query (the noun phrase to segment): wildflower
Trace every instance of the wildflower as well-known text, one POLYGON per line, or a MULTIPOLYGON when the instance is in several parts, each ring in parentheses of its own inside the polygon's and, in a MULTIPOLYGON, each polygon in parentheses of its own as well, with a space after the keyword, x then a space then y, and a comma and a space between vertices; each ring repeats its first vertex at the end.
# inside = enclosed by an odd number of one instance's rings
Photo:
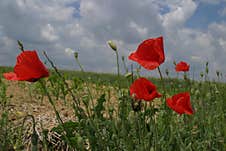
POLYGON ((145 68, 149 70, 153 70, 158 67, 164 62, 165 58, 164 54, 163 37, 157 37, 159 38, 148 39, 142 42, 138 47, 136 51, 130 54, 129 59, 135 61, 145 68))
POLYGON ((148 80, 145 78, 140 78, 136 80, 135 80, 130 87, 130 95, 136 99, 136 100, 140 100, 142 99, 146 101, 152 101, 153 99, 161 97, 161 94, 157 92, 156 86, 148 80))
POLYGON ((180 93, 175 95, 170 98, 167 98, 166 100, 168 107, 172 109, 179 114, 193 114, 193 112, 190 101, 190 96, 189 92, 182 92, 184 93, 180 93))
POLYGON ((176 72, 181 72, 182 71, 186 72, 189 71, 190 65, 187 63, 182 61, 178 63, 177 63, 175 67, 176 72))
POLYGON ((36 51, 35 50, 31 51, 29 50, 25 50, 17 56, 17 60, 16 64, 14 68, 14 72, 4 73, 3 75, 7 80, 24 81, 34 82, 41 78, 50 76, 49 75, 49 73, 47 69, 41 61, 40 61, 36 51))

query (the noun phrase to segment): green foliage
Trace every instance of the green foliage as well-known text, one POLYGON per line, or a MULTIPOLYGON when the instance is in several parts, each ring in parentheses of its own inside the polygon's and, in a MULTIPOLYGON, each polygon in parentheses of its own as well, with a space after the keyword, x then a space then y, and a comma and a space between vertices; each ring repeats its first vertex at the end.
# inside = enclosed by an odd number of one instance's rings
POLYGON ((102 94, 98 100, 97 98, 97 103, 93 110, 94 114, 95 117, 99 119, 104 119, 103 114, 104 109, 105 111, 104 102, 106 102, 105 95, 106 94, 102 94))
MULTIPOLYGON (((226 149, 226 105, 225 101, 226 95, 226 83, 212 82, 207 81, 209 71, 205 71, 204 77, 206 81, 197 81, 183 80, 168 78, 164 80, 167 94, 167 98, 179 92, 188 91, 191 93, 191 102, 195 111, 194 115, 178 115, 167 107, 164 100, 153 100, 153 102, 143 102, 139 103, 131 98, 129 94, 129 88, 130 82, 123 76, 118 77, 112 74, 101 74, 88 72, 66 71, 60 71, 65 79, 69 83, 69 87, 67 87, 61 77, 52 71, 51 75, 46 81, 47 90, 54 103, 57 101, 63 101, 67 102, 67 97, 71 99, 73 94, 76 100, 73 100, 73 107, 69 106, 74 109, 75 121, 67 121, 58 125, 49 131, 45 130, 41 131, 43 138, 43 143, 46 149, 52 150, 56 149, 48 143, 48 138, 53 131, 60 135, 60 141, 69 146, 71 150, 126 150, 124 151, 136 150, 167 151, 172 150, 177 151, 181 150, 188 151, 198 150, 203 151, 209 150, 222 151, 226 149), (91 85, 95 84, 95 90, 101 91, 95 97, 91 96, 93 87, 91 87, 91 93, 89 93, 85 82, 91 85), (115 94, 110 91, 116 91, 115 101, 114 103, 110 102, 111 94, 115 94), (118 82, 119 80, 121 89, 118 92, 118 82), (93 99, 95 103, 92 105, 93 99), (113 105, 107 106, 110 103, 113 105)), ((19 133, 17 129, 11 127, 15 126, 8 118, 10 113, 5 110, 10 99, 6 94, 7 86, 1 78, 0 80, 0 105, 2 113, 0 121, 0 149, 7 150, 14 148, 18 150, 23 150, 24 145, 19 133)), ((32 85, 32 95, 40 99, 44 98, 47 94, 38 82, 32 85)), ((158 91, 162 92, 163 88, 159 79, 149 78, 157 86, 158 91)), ((11 69, 4 68, 0 72, 4 72, 11 69)), ((21 84, 22 87, 26 87, 26 85, 21 84)))

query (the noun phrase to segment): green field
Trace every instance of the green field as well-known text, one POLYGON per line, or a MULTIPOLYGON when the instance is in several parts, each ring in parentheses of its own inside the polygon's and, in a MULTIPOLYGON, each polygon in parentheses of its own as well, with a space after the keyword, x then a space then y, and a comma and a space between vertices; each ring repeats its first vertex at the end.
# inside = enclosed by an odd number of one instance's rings
MULTIPOLYGON (((75 71, 66 71, 60 70, 60 76, 53 70, 51 70, 51 76, 40 81, 46 86, 44 87, 38 82, 33 83, 25 82, 15 82, 7 81, 2 77, 2 73, 13 70, 9 67, 0 67, 0 111, 1 115, 0 122, 0 150, 22 150, 39 148, 41 150, 104 150, 109 151, 118 150, 158 151, 226 151, 226 84, 205 80, 209 73, 204 74, 202 80, 197 81, 167 78, 163 81, 157 78, 149 78, 157 87, 159 92, 163 94, 164 88, 162 82, 165 84, 166 98, 178 93, 188 91, 191 95, 191 103, 194 110, 194 115, 179 115, 175 112, 166 106, 164 98, 154 100, 150 102, 141 101, 141 104, 134 101, 129 94, 129 88, 132 82, 131 77, 127 78, 122 75, 119 78, 117 75, 75 71), (48 126, 48 122, 41 126, 39 113, 47 111, 52 111, 53 115, 52 119, 57 119, 53 126, 48 126), (34 111, 29 104, 42 106, 43 110, 34 111), (61 106, 68 112, 71 118, 61 113, 61 106), (33 115, 36 125, 34 131, 32 121, 31 115, 33 115), (23 105, 27 104, 27 108, 20 108, 15 106, 23 105), (26 121, 22 122, 27 114, 29 114, 26 121), (57 107, 54 112, 53 103, 57 107), (62 123, 59 118, 63 118, 62 123), (16 94, 22 94, 20 97, 16 94)), ((134 79, 138 76, 133 76, 134 79)))

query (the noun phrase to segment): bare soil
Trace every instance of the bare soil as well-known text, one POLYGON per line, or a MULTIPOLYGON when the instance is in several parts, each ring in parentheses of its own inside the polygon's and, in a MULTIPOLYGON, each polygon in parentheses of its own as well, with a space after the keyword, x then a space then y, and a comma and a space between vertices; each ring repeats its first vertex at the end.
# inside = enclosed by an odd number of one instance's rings
MULTIPOLYGON (((44 129, 50 129, 58 125, 58 122, 54 111, 46 96, 41 100, 41 94, 36 94, 36 92, 31 88, 33 83, 17 81, 12 81, 2 80, 7 85, 7 89, 6 93, 8 98, 7 102, 8 102, 6 107, 9 112, 9 117, 10 121, 12 121, 16 124, 21 124, 25 116, 29 114, 34 116, 37 124, 38 129, 41 129, 41 124, 44 129)), ((91 87, 91 92, 94 99, 95 104, 96 100, 101 94, 106 93, 108 98, 108 103, 104 104, 108 107, 111 106, 115 106, 117 109, 117 101, 115 92, 114 88, 110 87, 102 86, 97 86, 93 84, 88 86, 91 87)), ((64 100, 54 100, 57 110, 60 114, 61 118, 65 121, 69 121, 70 120, 75 121, 76 119, 72 106, 72 101, 69 96, 64 100)), ((83 91, 76 93, 81 97, 89 94, 85 88, 83 91)), ((0 108, 0 114, 2 111, 0 108)))

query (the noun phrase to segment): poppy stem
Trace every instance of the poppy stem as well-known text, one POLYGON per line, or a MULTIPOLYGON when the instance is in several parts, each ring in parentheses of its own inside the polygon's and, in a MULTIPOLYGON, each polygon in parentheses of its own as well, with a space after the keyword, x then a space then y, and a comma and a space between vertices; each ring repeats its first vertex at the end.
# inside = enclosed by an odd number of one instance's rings
POLYGON ((59 72, 57 68, 54 64, 52 60, 50 59, 45 51, 43 51, 43 53, 46 58, 57 74, 62 80, 67 89, 70 93, 75 104, 80 114, 82 114, 82 112, 79 106, 79 101, 78 100, 73 93, 69 87, 69 86, 64 77, 65 76, 62 76, 60 72, 59 72))
POLYGON ((134 81, 134 75, 133 68, 133 64, 131 64, 131 72, 132 74, 131 79, 131 83, 135 82, 134 81))
POLYGON ((24 52, 24 48, 22 42, 18 40, 17 39, 18 46, 19 44, 19 49, 23 52, 24 52))
MULTIPOLYGON (((91 93, 91 91, 89 87, 87 82, 84 83, 87 88, 88 93, 93 107, 94 107, 94 101, 93 97, 91 93)), ((79 57, 75 57, 75 59, 80 68, 81 71, 84 75, 85 72, 78 58, 79 57)))
POLYGON ((52 98, 49 93, 44 82, 40 79, 39 82, 44 91, 48 98, 49 103, 51 104, 53 108, 56 115, 56 117, 60 125, 65 133, 66 142, 69 144, 70 144, 70 141, 67 135, 67 132, 65 127, 64 124, 63 120, 61 118, 59 113, 56 108, 54 101, 53 102, 52 98))
POLYGON ((126 67, 125 57, 123 55, 122 58, 121 57, 125 71, 127 74, 129 72, 127 66, 126 67))
POLYGON ((158 67, 158 70, 162 84, 163 88, 163 96, 166 102, 166 93, 165 82, 161 72, 160 67, 158 67))
POLYGON ((116 55, 117 67, 117 72, 118 80, 117 78, 118 84, 119 92, 121 88, 120 89, 120 84, 119 80, 120 76, 120 72, 119 61, 119 57, 118 50, 115 51, 116 55))
POLYGON ((22 133, 24 126, 26 120, 30 117, 32 120, 33 128, 33 132, 31 138, 32 151, 37 151, 38 149, 37 150, 38 146, 38 135, 35 128, 36 125, 34 116, 33 115, 29 115, 29 114, 25 116, 23 120, 21 130, 20 135, 22 135, 22 133))
POLYGON ((119 79, 120 74, 119 61, 119 56, 118 51, 114 51, 116 52, 117 65, 117 73, 119 79))

